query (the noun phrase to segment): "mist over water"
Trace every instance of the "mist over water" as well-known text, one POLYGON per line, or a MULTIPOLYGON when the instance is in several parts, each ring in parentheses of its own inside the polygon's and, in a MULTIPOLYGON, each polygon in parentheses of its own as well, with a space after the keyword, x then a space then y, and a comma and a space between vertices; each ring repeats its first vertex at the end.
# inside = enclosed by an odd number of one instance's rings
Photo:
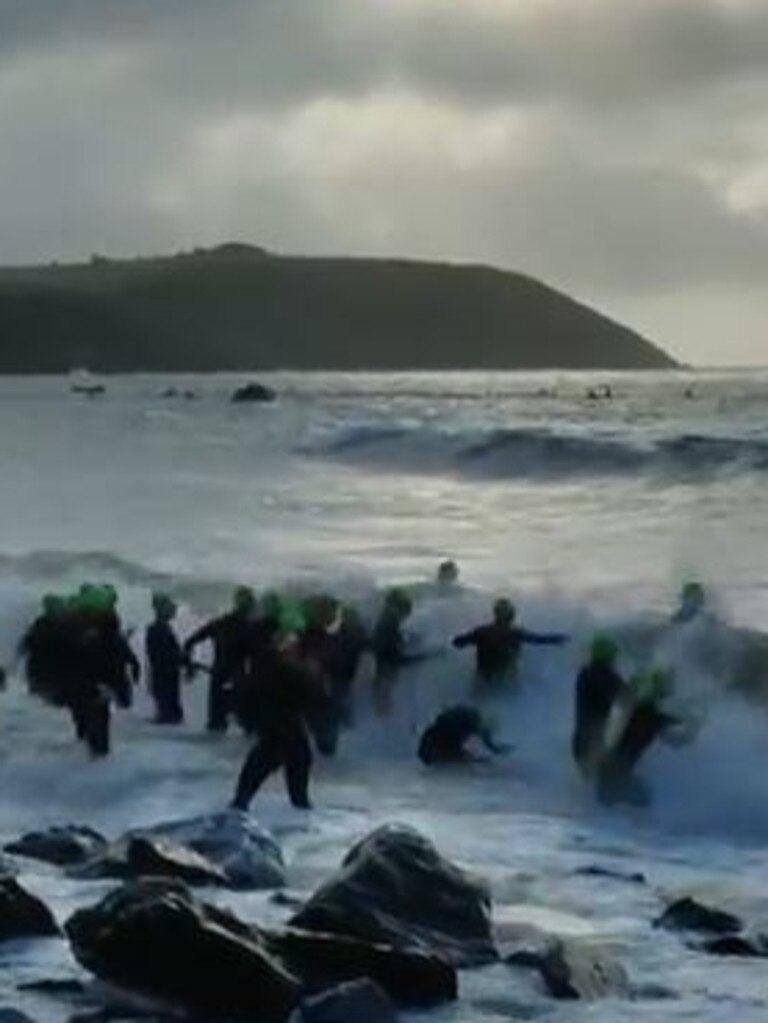
MULTIPOLYGON (((499 918, 524 910, 556 913, 561 927, 580 925, 620 947, 634 980, 656 980, 679 990, 677 1001, 600 1005, 563 1015, 504 973, 466 979, 467 1006, 431 1016, 440 1023, 509 1018, 515 1004, 528 1001, 545 1019, 722 1019, 724 1004, 746 1021, 765 1017, 764 982, 747 965, 696 959, 676 941, 646 935, 637 921, 651 919, 663 892, 694 886, 763 911, 764 844, 768 833, 768 715, 725 692, 694 631, 659 645, 656 657, 675 666, 684 698, 694 703, 704 720, 697 742, 682 749, 654 748, 643 771, 656 796, 648 812, 599 809, 576 778, 569 759, 574 677, 596 628, 622 632, 664 622, 685 578, 700 578, 716 595, 724 620, 760 629, 768 618, 767 490, 768 432, 764 414, 768 374, 687 374, 590 377, 578 374, 341 376, 319 374, 270 378, 282 398, 272 406, 231 407, 235 378, 115 378, 103 399, 88 401, 70 394, 66 380, 0 380, 0 661, 11 664, 18 637, 42 593, 101 578, 120 587, 122 616, 139 646, 152 588, 170 589, 181 601, 180 632, 228 602, 233 584, 322 586, 355 599, 372 614, 386 584, 430 579, 440 558, 453 557, 461 566, 464 590, 448 599, 426 598, 412 621, 413 642, 436 655, 403 677, 391 721, 372 716, 363 679, 357 729, 345 737, 339 760, 319 765, 315 815, 300 821, 285 805, 279 781, 259 796, 253 811, 279 836, 293 868, 292 888, 308 891, 331 871, 354 839, 382 820, 401 819, 423 828, 444 850, 492 878, 499 918), (472 659, 448 648, 451 635, 485 620, 495 594, 514 598, 524 625, 569 633, 567 647, 526 651, 518 690, 493 709, 514 752, 508 760, 459 777, 429 777, 413 760, 418 734, 436 712, 467 694, 472 659), (635 892, 574 879, 573 869, 595 862, 646 872, 654 888, 635 892), (160 399, 168 384, 197 391, 197 401, 160 399), (587 388, 606 382, 614 389, 613 401, 587 400, 587 388)), ((220 808, 228 799, 245 744, 237 735, 215 744, 202 737, 203 683, 188 689, 189 728, 169 736, 150 726, 147 694, 117 720, 114 759, 94 766, 73 745, 63 716, 28 700, 15 680, 0 698, 0 838, 50 823, 89 822, 113 835, 132 825, 220 808)), ((31 869, 30 886, 50 897, 61 915, 85 896, 31 869)), ((14 971, 0 971, 0 993, 42 964, 22 955, 14 971)), ((47 952, 46 969, 73 970, 65 952, 47 952)), ((246 904, 254 920, 277 912, 256 896, 246 904)), ((37 1018, 58 1020, 53 1008, 34 1004, 37 1018)), ((622 667, 639 668, 628 653, 622 667)))

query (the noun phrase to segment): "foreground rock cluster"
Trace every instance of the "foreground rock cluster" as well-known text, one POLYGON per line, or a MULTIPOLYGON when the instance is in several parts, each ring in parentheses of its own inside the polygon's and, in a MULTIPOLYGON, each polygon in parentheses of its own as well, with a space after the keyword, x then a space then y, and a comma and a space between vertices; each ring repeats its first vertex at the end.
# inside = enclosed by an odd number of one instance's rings
MULTIPOLYGON (((395 1023, 398 1007, 433 1007, 458 998, 458 971, 504 962, 512 970, 536 971, 543 992, 559 1000, 636 996, 624 967, 604 950, 553 934, 528 934, 501 958, 494 939, 489 890, 484 883, 445 859, 426 838, 408 827, 386 826, 373 832, 350 850, 337 872, 300 906, 285 927, 268 929, 218 906, 191 889, 280 889, 287 881, 281 854, 273 839, 245 815, 233 812, 166 824, 126 835, 114 844, 87 828, 60 828, 23 837, 5 848, 12 857, 41 860, 82 878, 114 878, 119 884, 93 905, 77 911, 64 923, 63 931, 81 967, 110 987, 150 1001, 161 1012, 181 1012, 190 1018, 243 1023, 395 1023)), ((684 941, 701 953, 741 956, 768 956, 768 942, 731 913, 683 897, 668 904, 653 926, 680 933, 684 941)), ((45 904, 21 885, 9 869, 0 871, 0 940, 61 939, 62 930, 45 904)), ((587 872, 605 883, 645 883, 643 878, 618 876, 591 866, 587 872)), ((293 900, 277 892, 286 906, 293 900)))

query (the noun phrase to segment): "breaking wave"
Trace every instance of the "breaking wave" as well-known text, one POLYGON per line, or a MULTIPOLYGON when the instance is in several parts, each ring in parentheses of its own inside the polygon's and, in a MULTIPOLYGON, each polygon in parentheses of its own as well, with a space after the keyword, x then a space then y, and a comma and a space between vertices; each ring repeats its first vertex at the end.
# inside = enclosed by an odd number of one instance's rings
POLYGON ((456 433, 423 427, 361 425, 345 428, 303 450, 302 452, 375 470, 420 473, 429 472, 487 479, 523 478, 528 480, 642 473, 668 478, 675 482, 687 479, 698 481, 714 474, 768 472, 768 440, 720 437, 691 433, 632 441, 618 433, 599 436, 554 431, 544 428, 504 428, 474 433, 456 433))

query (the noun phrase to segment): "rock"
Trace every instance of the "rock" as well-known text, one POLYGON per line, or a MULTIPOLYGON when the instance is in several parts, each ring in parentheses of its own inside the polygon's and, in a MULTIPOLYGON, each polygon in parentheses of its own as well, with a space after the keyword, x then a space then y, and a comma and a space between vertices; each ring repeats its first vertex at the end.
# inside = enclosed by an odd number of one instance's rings
POLYGON ((270 388, 257 382, 252 382, 241 387, 234 392, 231 399, 232 403, 267 403, 276 401, 276 392, 270 388))
POLYGON ((305 932, 290 928, 279 932, 266 932, 263 936, 271 953, 282 961, 291 973, 302 978, 306 988, 316 991, 347 982, 364 979, 376 982, 397 1004, 408 1007, 437 1005, 457 998, 457 977, 455 969, 438 956, 417 951, 397 949, 389 945, 374 944, 343 936, 305 932))
POLYGON ((14 1008, 8 1007, 0 1007, 0 1023, 34 1023, 34 1021, 26 1014, 14 1008))
POLYGON ((112 893, 94 907, 77 912, 65 925, 75 955, 82 966, 103 980, 199 1016, 251 1023, 256 1019, 265 1023, 283 1023, 298 1003, 302 992, 300 982, 267 952, 256 932, 228 913, 199 902, 179 881, 155 879, 129 883, 112 893))
POLYGON ((18 992, 39 994, 53 997, 68 998, 80 998, 86 994, 86 988, 82 981, 75 979, 57 979, 49 978, 17 985, 18 992))
POLYGON ((17 876, 18 872, 16 865, 6 857, 0 856, 0 879, 7 877, 13 877, 17 876))
POLYGON ((724 935, 737 933, 743 930, 743 923, 734 915, 705 905, 689 897, 685 897, 672 902, 660 917, 654 921, 654 927, 680 931, 698 931, 724 935))
POLYGON ((558 938, 549 940, 540 948, 520 949, 505 960, 510 965, 536 969, 540 974, 550 995, 559 1000, 594 1000, 605 997, 627 997, 629 993, 629 979, 622 965, 602 952, 577 942, 558 938))
POLYGON ((706 940, 699 946, 693 946, 697 950, 714 955, 726 957, 755 958, 768 958, 768 941, 761 936, 753 937, 747 937, 735 934, 727 934, 706 940))
POLYGON ((645 875, 641 873, 627 873, 596 865, 589 865, 576 869, 575 874, 579 876, 610 879, 640 885, 647 884, 647 879, 645 875))
POLYGON ((147 876, 174 877, 192 886, 201 885, 227 886, 228 882, 226 874, 206 858, 196 851, 177 845, 162 839, 137 836, 129 839, 127 849, 127 863, 132 875, 136 877, 147 876))
POLYGON ((60 932, 58 926, 50 910, 41 900, 27 892, 16 880, 10 877, 0 877, 0 941, 22 938, 57 936, 60 932))
POLYGON ((27 834, 17 841, 4 846, 5 852, 59 866, 71 866, 83 863, 90 859, 107 848, 107 841, 102 835, 90 828, 82 826, 68 826, 66 827, 55 827, 43 832, 35 832, 27 834))
POLYGON ((291 1018, 291 1023, 371 1023, 397 1023, 397 1012, 391 1001, 377 985, 367 980, 363 980, 341 985, 304 1002, 291 1018))
POLYGON ((192 849, 165 839, 142 836, 133 836, 124 839, 107 849, 105 853, 70 873, 81 880, 111 879, 122 880, 134 880, 146 877, 164 877, 175 878, 192 886, 210 886, 229 887, 229 882, 226 873, 201 854, 192 849))
POLYGON ((492 935, 489 892, 484 884, 441 857, 432 844, 414 830, 400 826, 386 826, 372 833, 349 852, 339 872, 316 892, 305 906, 291 921, 291 925, 300 929, 354 937, 364 941, 389 944, 401 949, 408 948, 435 954, 454 966, 471 966, 491 962, 498 958, 492 935))
POLYGON ((135 831, 136 836, 167 839, 189 848, 203 856, 223 872, 230 887, 241 890, 258 890, 283 887, 286 882, 286 873, 281 850, 271 835, 260 827, 248 814, 233 810, 222 813, 165 823, 135 831))

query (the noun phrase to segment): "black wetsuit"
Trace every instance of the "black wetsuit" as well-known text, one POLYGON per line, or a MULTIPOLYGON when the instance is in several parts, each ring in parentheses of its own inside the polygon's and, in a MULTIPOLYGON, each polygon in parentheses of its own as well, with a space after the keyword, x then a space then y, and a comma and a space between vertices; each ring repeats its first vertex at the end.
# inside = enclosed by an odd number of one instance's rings
POLYGON ((613 668, 604 664, 591 663, 582 669, 577 679, 576 692, 575 724, 572 745, 573 758, 582 770, 589 773, 602 749, 607 724, 615 702, 624 688, 624 681, 613 668))
POLYGON ((76 626, 77 632, 74 638, 74 674, 70 691, 70 706, 78 737, 85 742, 93 757, 105 757, 110 753, 111 736, 110 694, 115 695, 111 684, 113 639, 111 626, 106 627, 104 622, 81 617, 76 626))
POLYGON ((145 647, 149 671, 149 688, 156 705, 156 723, 161 724, 180 724, 183 720, 183 709, 181 701, 181 675, 184 659, 181 645, 169 621, 158 619, 147 628, 145 639, 145 647))
POLYGON ((18 648, 26 658, 26 676, 30 692, 34 693, 55 704, 60 704, 63 700, 61 666, 62 649, 65 642, 63 616, 44 614, 37 618, 23 638, 18 648))
POLYGON ((349 725, 353 720, 352 690, 364 654, 371 644, 363 624, 355 621, 343 622, 338 631, 330 635, 328 645, 326 649, 324 666, 330 681, 332 698, 340 724, 349 725))
POLYGON ((562 642, 563 637, 556 634, 537 634, 518 627, 495 623, 480 626, 469 632, 458 636, 453 641, 453 646, 459 649, 474 646, 476 650, 476 669, 478 677, 484 682, 493 684, 514 676, 523 644, 551 645, 562 642))
POLYGON ((480 738, 487 743, 482 717, 477 710, 469 706, 459 705, 443 712, 426 730, 421 737, 417 754, 424 764, 430 766, 434 765, 462 763, 472 759, 465 749, 466 743, 473 738, 480 738))
POLYGON ((278 631, 278 623, 270 618, 258 618, 248 624, 245 640, 244 656, 242 669, 235 675, 234 704, 235 713, 241 727, 246 734, 253 734, 257 731, 260 695, 262 687, 271 678, 276 661, 275 638, 278 631))
POLYGON ((262 686, 258 720, 258 739, 241 769, 233 806, 246 811, 252 799, 266 779, 277 770, 283 769, 291 803, 298 808, 309 808, 308 790, 312 759, 311 749, 306 727, 306 720, 315 710, 318 700, 317 684, 304 667, 285 661, 277 661, 270 677, 262 686))
POLYGON ((597 790, 600 801, 609 805, 616 802, 628 802, 638 805, 646 805, 650 800, 650 794, 642 782, 634 777, 635 770, 641 758, 666 727, 677 722, 678 718, 662 712, 654 700, 645 700, 638 703, 627 722, 615 746, 604 759, 599 772, 597 790))
POLYGON ((139 680, 141 672, 140 664, 123 632, 118 616, 111 613, 105 620, 100 629, 103 664, 101 671, 103 683, 111 690, 119 707, 128 708, 133 704, 133 686, 139 680))
POLYGON ((381 676, 393 674, 411 660, 405 650, 405 638, 402 631, 403 623, 403 617, 398 613, 385 609, 380 616, 375 627, 372 639, 372 647, 375 658, 377 675, 381 676))
POLYGON ((208 702, 208 714, 207 729, 212 732, 226 732, 230 717, 234 710, 235 690, 239 686, 246 668, 250 623, 246 617, 234 611, 207 623, 195 632, 185 643, 186 656, 199 643, 210 640, 214 649, 214 661, 211 671, 208 702))

